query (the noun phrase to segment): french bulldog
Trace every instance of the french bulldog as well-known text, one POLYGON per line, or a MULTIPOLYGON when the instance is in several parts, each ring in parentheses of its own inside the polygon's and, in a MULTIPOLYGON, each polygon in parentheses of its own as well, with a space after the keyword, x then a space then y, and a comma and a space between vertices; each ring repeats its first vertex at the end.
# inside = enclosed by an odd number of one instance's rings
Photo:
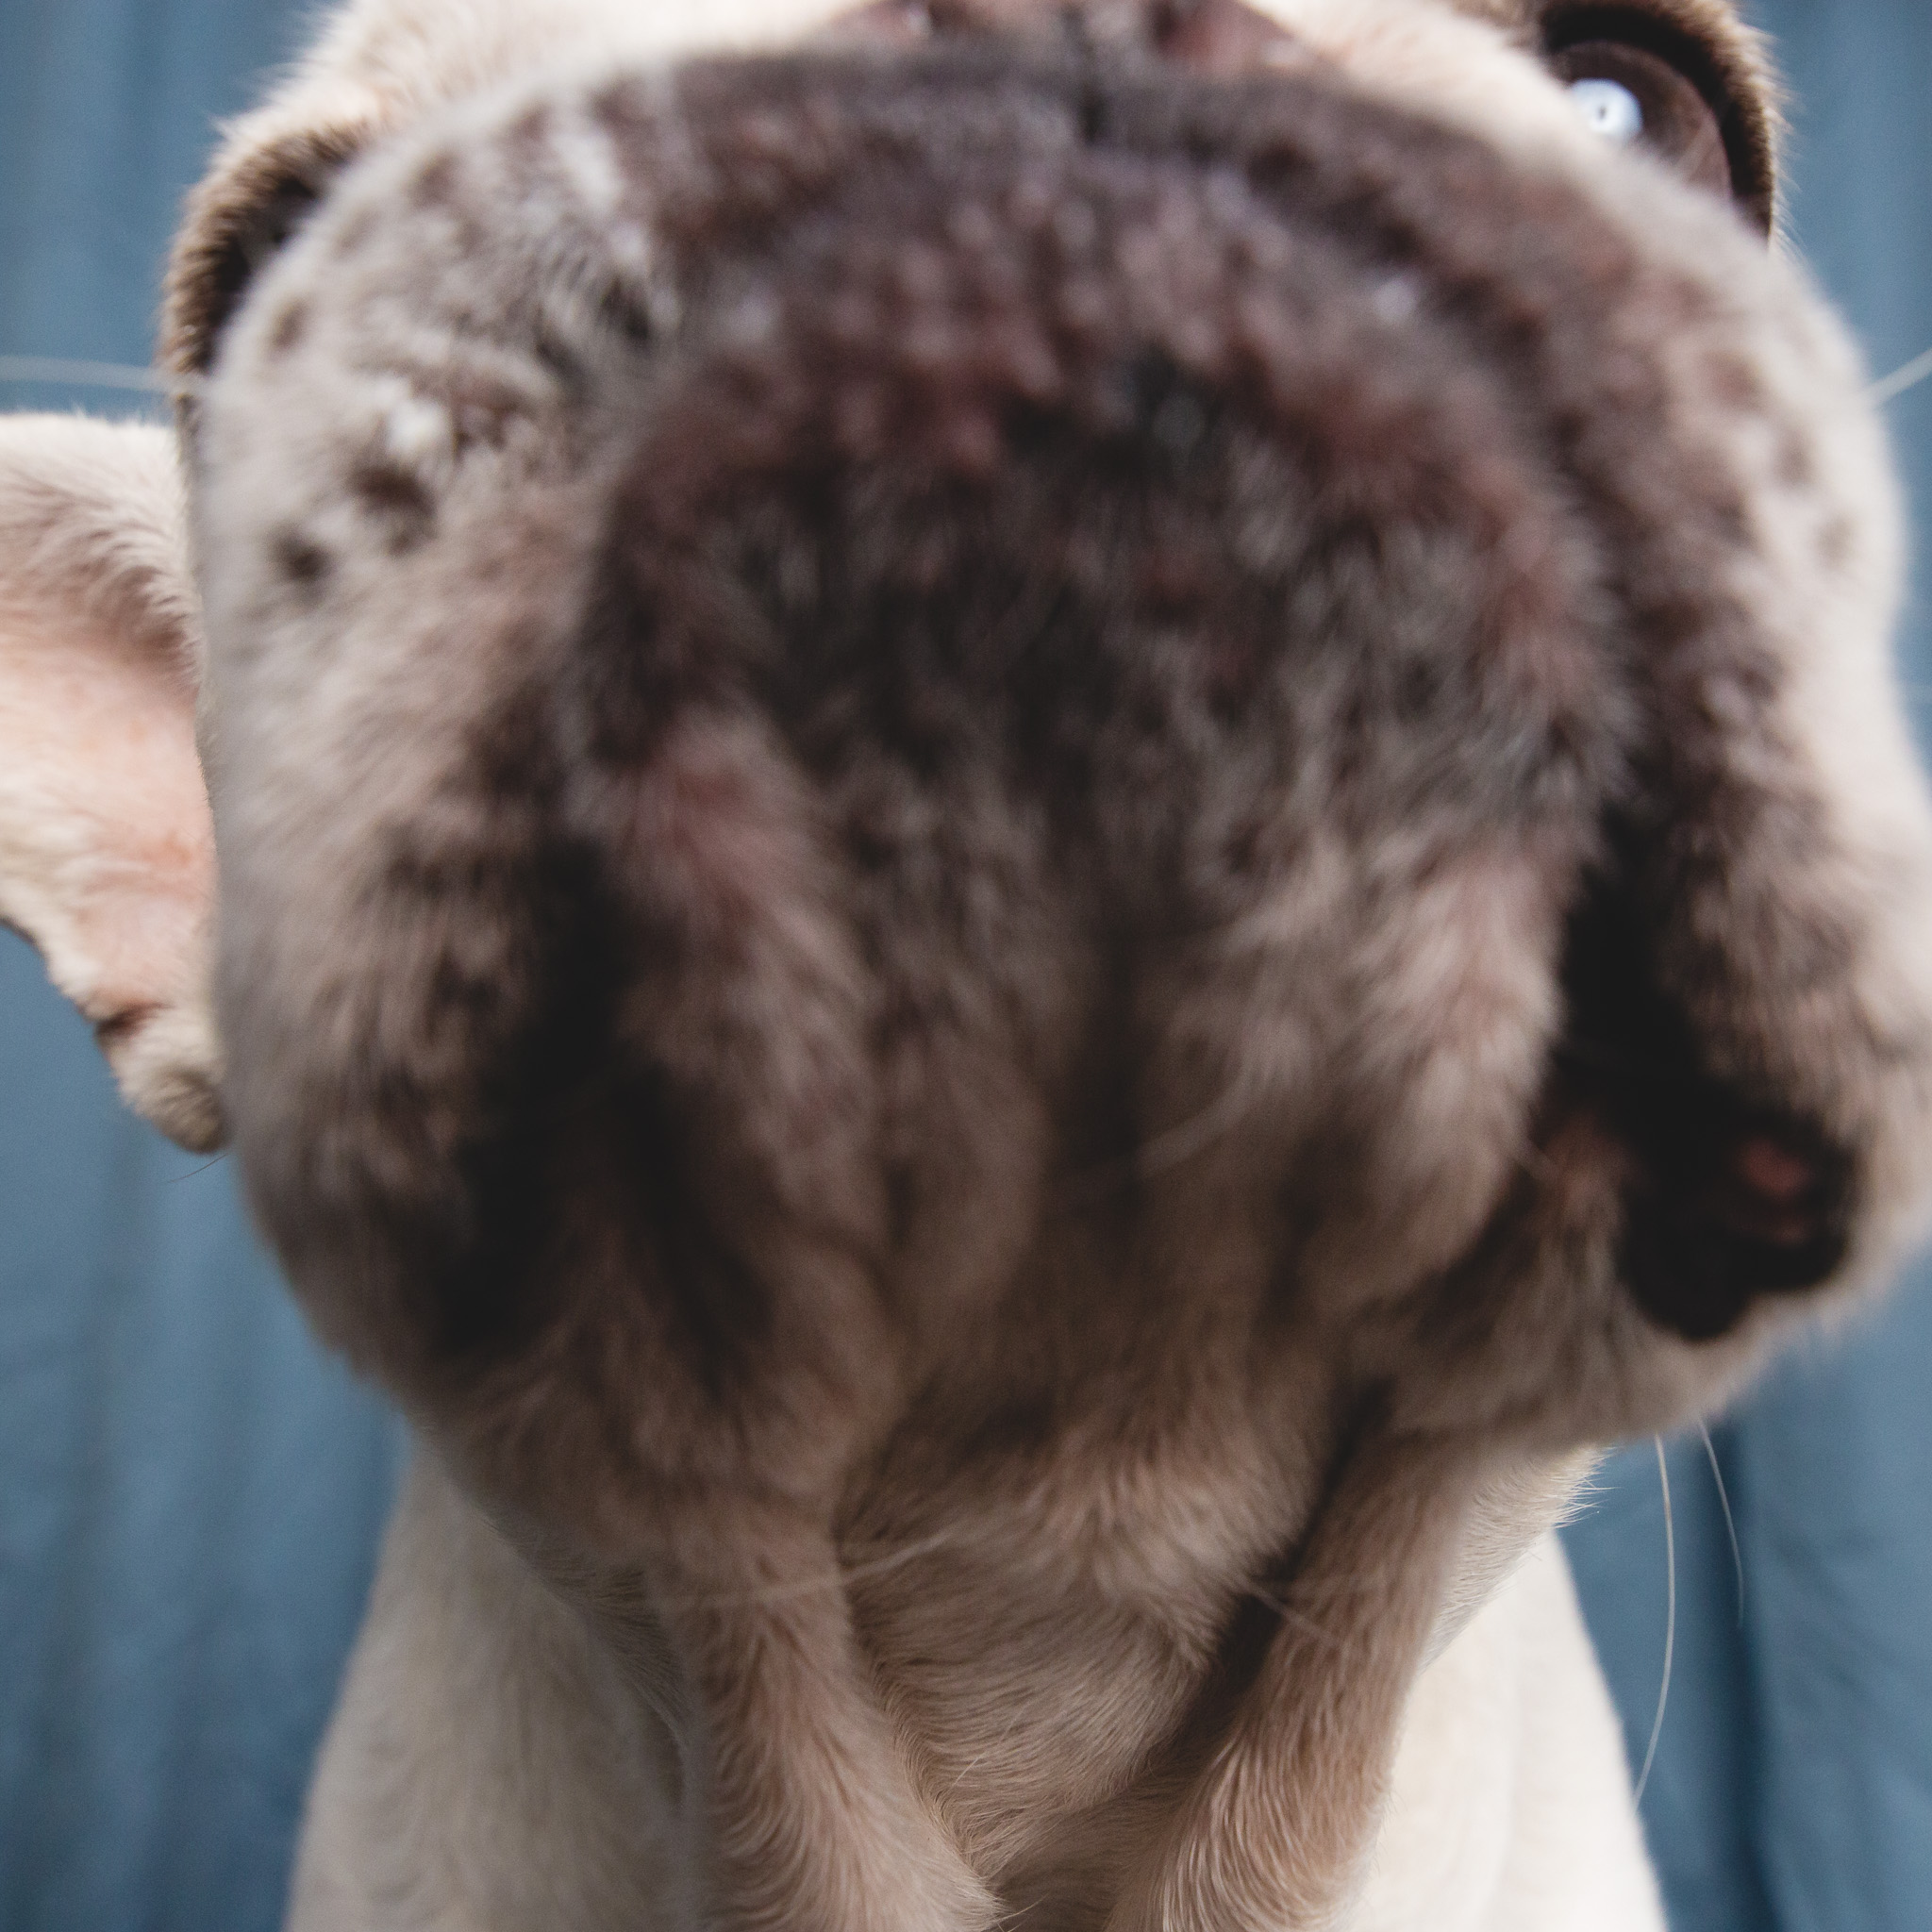
POLYGON ((0 423, 0 908, 93 1024, 132 1106, 187 1146, 233 1144, 254 1212, 319 1333, 397 1397, 421 1445, 312 1791, 290 1916, 296 1932, 1634 1932, 1661 1925, 1619 1738, 1551 1531, 1597 1449, 1721 1403, 1794 1324, 1833 1317, 1883 1281, 1932 1193, 1932 824, 1888 657, 1901 537, 1887 453, 1846 339, 1775 241, 1776 92, 1763 49, 1724 0, 350 0, 263 107, 230 128, 174 252, 160 352, 180 395, 176 431, 36 417, 0 423))

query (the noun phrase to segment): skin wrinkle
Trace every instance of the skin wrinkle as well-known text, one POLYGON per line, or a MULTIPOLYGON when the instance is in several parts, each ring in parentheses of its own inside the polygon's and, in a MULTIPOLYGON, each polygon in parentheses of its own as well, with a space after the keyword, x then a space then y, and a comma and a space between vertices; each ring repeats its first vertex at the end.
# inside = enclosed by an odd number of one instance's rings
MULTIPOLYGON (((1433 1894, 1442 1910, 1516 1909, 1547 1880, 1620 1931, 1657 1922, 1608 1715, 1562 1591, 1510 1576, 1601 1441, 1686 1418, 1731 1391, 1796 1316, 1871 1283, 1924 1211, 1932 1041, 1932 829, 1885 666, 1896 525, 1857 368, 1801 282, 1737 218, 1767 215, 1775 112, 1757 43, 1716 0, 1614 8, 1363 0, 872 9, 814 39, 827 9, 362 0, 228 144, 191 206, 169 281, 166 361, 207 376, 183 418, 208 641, 200 734, 223 868, 216 1011, 170 986, 134 1039, 199 1017, 197 1073, 232 1124, 252 1202, 318 1329, 402 1398, 425 1446, 315 1794, 291 1923, 308 1932, 411 1913, 481 1924, 1092 1929, 1384 1926, 1442 1853, 1428 1804, 1493 1855, 1433 1894), (1541 55, 1613 29, 1681 55, 1724 123, 1737 209, 1587 137, 1541 55), (1509 1672, 1572 1641, 1542 1690, 1570 1741, 1535 1759, 1509 1672), (1537 1823, 1473 1823, 1499 1779, 1552 1793, 1537 1823), (1505 1769, 1456 1788, 1478 1735, 1505 1769)), ((133 628, 200 662, 199 609, 164 572, 128 600, 133 628)), ((0 446, 0 534, 59 435, 34 425, 0 446)))

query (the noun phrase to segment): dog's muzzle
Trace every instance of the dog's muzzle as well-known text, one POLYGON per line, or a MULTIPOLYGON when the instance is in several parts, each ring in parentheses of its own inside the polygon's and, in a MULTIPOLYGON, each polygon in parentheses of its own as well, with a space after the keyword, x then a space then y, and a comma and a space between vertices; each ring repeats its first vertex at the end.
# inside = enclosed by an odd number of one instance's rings
MULTIPOLYGON (((330 1327, 408 1386, 450 1350, 548 1320, 529 1280, 553 1229, 545 1124, 634 1082, 675 1160, 754 1174, 788 1133, 824 1148, 856 1117, 855 1163, 893 1143, 863 1072, 889 1031, 908 921, 1003 1012, 1078 955, 1139 987, 1204 984, 1231 932, 1258 951, 1200 1073, 1203 1107, 1248 1045, 1299 1027, 1294 1091, 1245 1102, 1310 1175, 1301 1219, 1354 1214, 1416 1279, 1543 1241, 1557 1212, 1612 1248, 1648 1321, 1700 1340, 1731 1330, 1762 1294, 1811 1286, 1843 1261, 1888 1106, 1844 1071, 1857 1001, 1868 925, 1824 880, 1837 831, 1789 726, 1790 631, 1868 566, 1828 481, 1810 396, 1847 381, 1731 217, 1645 174, 1611 193, 1308 73, 1230 76, 1108 45, 1049 50, 995 40, 925 51, 846 48, 555 85, 363 163, 248 303, 209 385, 201 519, 222 698, 212 764, 226 835, 225 1011, 258 1200, 330 1327), (710 1074, 691 1013, 733 978, 710 1074), (1056 941, 1007 972, 1008 907, 1056 941), (851 939, 851 959, 792 958, 815 920, 851 939), (326 974, 303 957, 316 920, 335 937, 326 974), (1770 555, 1774 520, 1817 533, 1770 555)), ((1041 1050, 1060 1168, 1091 1175, 1174 1128, 1185 1078, 1119 1076, 1115 1109, 1062 1106, 1041 1050)), ((1168 1067, 1160 1000, 1068 969, 1070 1031, 1168 1067)), ((920 1212, 916 1178, 840 1236, 879 1257, 920 1212)), ((1230 40, 1261 30, 1235 8, 1193 13, 1230 40)))

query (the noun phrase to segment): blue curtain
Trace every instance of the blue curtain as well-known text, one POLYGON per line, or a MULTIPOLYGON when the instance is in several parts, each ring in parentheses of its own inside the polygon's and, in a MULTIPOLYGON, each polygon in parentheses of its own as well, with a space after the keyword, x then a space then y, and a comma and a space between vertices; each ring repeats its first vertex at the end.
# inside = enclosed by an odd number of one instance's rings
MULTIPOLYGON (((268 1932, 277 1924, 301 1790, 364 1597, 401 1451, 384 1407, 314 1348, 249 1234, 225 1165, 179 1156, 122 1112, 85 1029, 49 991, 31 953, 0 934, 0 1932, 268 1932)), ((1678 1932, 1924 1932, 1932 1908, 1932 1292, 1908 1292, 1849 1340, 1815 1346, 1712 1434, 1737 1531, 1742 1602, 1717 1485, 1700 1441, 1669 1447, 1678 1607, 1671 1698, 1643 1808, 1678 1932)), ((213 132, 300 40, 300 8, 282 0, 0 0, 0 354, 142 363, 165 235, 213 132)), ((1921 0, 1765 0, 1757 16, 1777 35, 1802 101, 1791 152, 1798 235, 1885 372, 1932 342, 1932 22, 1921 0)), ((1656 1457, 1644 1448, 1617 1459, 1570 1547, 1638 1761, 1656 1713, 1665 1636, 1664 1519, 1656 1457)), ((1932 509, 1932 384, 1890 411, 1917 503, 1932 509)), ((0 381, 0 408, 132 408, 132 394, 0 381)), ((1909 674, 1932 692, 1932 615, 1922 598, 1905 635, 1909 674)))
MULTIPOLYGON (((317 1350, 247 1228, 225 1164, 184 1157, 123 1112, 87 1029, 47 988, 36 956, 0 933, 0 1928, 25 1932, 269 1932, 279 1924, 296 1819, 319 1733, 364 1601, 399 1459, 400 1436, 380 1404, 317 1350)), ((0 0, 0 354, 144 363, 163 249, 182 193, 205 164, 217 116, 237 112, 300 36, 294 8, 257 0, 0 0)), ((0 407, 126 411, 138 394, 16 383, 0 385, 0 407)))

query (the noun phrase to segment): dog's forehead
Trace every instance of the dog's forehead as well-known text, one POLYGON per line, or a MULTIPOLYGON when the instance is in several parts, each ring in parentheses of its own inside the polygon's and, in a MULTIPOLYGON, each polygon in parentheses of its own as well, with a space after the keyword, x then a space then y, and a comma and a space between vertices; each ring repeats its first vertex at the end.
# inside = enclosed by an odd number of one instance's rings
POLYGON ((1758 38, 1741 23, 1731 0, 1639 0, 1610 8, 1565 0, 1091 0, 1072 9, 1061 0, 884 0, 870 6, 852 0, 353 0, 333 16, 306 58, 262 107, 235 124, 208 175, 191 201, 171 268, 162 335, 163 360, 180 372, 198 374, 279 207, 297 216, 341 163, 442 108, 553 68, 784 49, 843 22, 890 15, 944 27, 956 14, 1005 29, 1052 25, 1073 14, 1105 31, 1113 17, 1179 16, 1215 8, 1278 25, 1289 42, 1347 73, 1354 81, 1506 138, 1512 125, 1554 126, 1564 116, 1560 92, 1527 55, 1603 34, 1685 48, 1743 111, 1767 177, 1774 89, 1758 38))
MULTIPOLYGON (((538 6, 527 0, 362 0, 341 11, 305 68, 304 79, 363 89, 405 106, 451 97, 522 71, 575 42, 672 54, 781 45, 854 9, 854 0, 564 0, 538 6)), ((1624 29, 1644 18, 1727 52, 1740 51, 1747 39, 1731 0, 1642 0, 1614 8, 1578 5, 1573 0, 1257 0, 1257 9, 1289 27, 1308 29, 1343 46, 1351 30, 1373 31, 1383 15, 1460 15, 1524 40, 1539 37, 1555 22, 1569 34, 1615 17, 1624 29)), ((990 10, 1018 22, 1065 13, 1064 0, 998 0, 990 10)))

